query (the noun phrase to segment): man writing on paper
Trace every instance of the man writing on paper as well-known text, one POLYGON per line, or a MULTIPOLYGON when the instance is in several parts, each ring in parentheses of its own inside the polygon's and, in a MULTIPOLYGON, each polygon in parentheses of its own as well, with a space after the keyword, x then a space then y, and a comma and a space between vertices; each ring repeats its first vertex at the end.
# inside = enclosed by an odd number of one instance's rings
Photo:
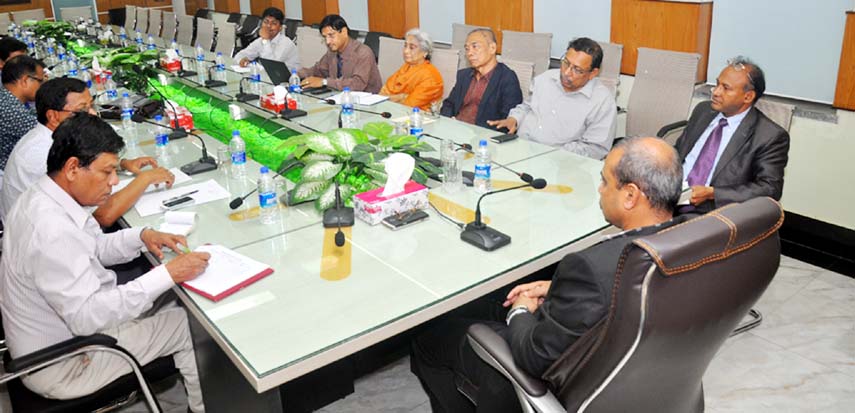
POLYGON ((614 139, 617 111, 614 97, 607 87, 597 78, 603 57, 603 51, 599 44, 589 38, 579 38, 570 42, 562 59, 560 69, 547 71, 535 78, 531 102, 522 102, 511 111, 506 119, 486 122, 495 128, 507 128, 511 134, 516 131, 523 138, 560 148, 595 159, 603 159, 611 147, 614 139))
POLYGON ((301 79, 301 86, 313 88, 328 86, 338 90, 349 87, 351 91, 362 91, 377 94, 383 85, 373 51, 367 46, 356 40, 350 38, 349 29, 345 20, 340 15, 327 15, 322 19, 319 30, 329 51, 313 66, 301 69, 298 73, 301 79))
MULTIPOLYGON (((86 112, 94 115, 93 100, 84 82, 73 78, 57 78, 45 82, 36 94, 36 109, 38 122, 35 127, 25 134, 12 151, 6 166, 4 182, 0 199, 0 218, 5 217, 21 194, 36 183, 46 172, 46 162, 49 150, 53 142, 52 135, 57 126, 74 113, 86 112)), ((94 217, 102 227, 109 227, 132 207, 149 186, 163 184, 170 188, 174 180, 173 174, 164 168, 158 167, 157 163, 152 157, 141 157, 134 159, 121 159, 120 166, 124 169, 134 173, 138 176, 126 187, 109 197, 107 201, 93 212, 94 217), (149 170, 141 171, 145 166, 152 166, 149 170)))
MULTIPOLYGON (((146 228, 125 229, 106 235, 84 207, 103 204, 110 195, 112 186, 117 183, 118 153, 125 145, 109 124, 88 113, 76 113, 57 128, 47 161, 47 174, 21 196, 7 216, 0 272, 0 300, 8 348, 14 359, 74 337, 100 333, 112 336, 143 365, 163 356, 172 355, 186 386, 190 409, 195 412, 204 411, 194 353, 185 311, 174 305, 166 305, 144 318, 140 317, 158 297, 176 284, 195 278, 205 270, 210 255, 204 253, 185 253, 122 286, 116 286, 116 275, 104 266, 130 261, 144 247, 160 258, 164 257, 161 248, 168 247, 177 253, 186 242, 184 237, 162 233, 146 228)), ((61 362, 24 377, 22 381, 28 388, 45 397, 59 399, 77 398, 92 393, 132 370, 130 366, 117 356, 102 352, 93 352, 61 362)))
POLYGON ((262 25, 259 31, 259 37, 235 55, 234 60, 239 62, 240 67, 245 67, 252 61, 260 57, 266 59, 284 62, 289 69, 300 69, 300 63, 298 50, 295 44, 287 36, 282 33, 283 24, 285 17, 283 12, 277 8, 273 7, 269 7, 262 12, 262 25))

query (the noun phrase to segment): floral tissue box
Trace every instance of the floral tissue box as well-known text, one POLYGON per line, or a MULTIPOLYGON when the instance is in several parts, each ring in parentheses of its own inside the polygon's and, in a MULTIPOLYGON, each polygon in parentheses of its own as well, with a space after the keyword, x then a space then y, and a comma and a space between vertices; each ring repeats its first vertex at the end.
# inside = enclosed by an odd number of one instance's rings
POLYGON ((353 200, 354 204, 355 216, 371 225, 375 225, 379 223, 387 217, 400 213, 416 209, 425 209, 429 207, 428 198, 428 188, 414 181, 410 180, 405 184, 403 192, 387 197, 382 197, 383 187, 361 193, 354 196, 353 200))

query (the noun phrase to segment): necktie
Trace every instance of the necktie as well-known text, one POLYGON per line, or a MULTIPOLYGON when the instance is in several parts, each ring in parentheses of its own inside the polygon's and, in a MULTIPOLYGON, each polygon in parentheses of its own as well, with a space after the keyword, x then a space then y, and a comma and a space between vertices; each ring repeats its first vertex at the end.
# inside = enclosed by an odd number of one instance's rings
POLYGON ((719 120, 718 124, 713 130, 702 148, 694 165, 687 178, 687 181, 690 186, 705 185, 714 165, 716 156, 718 152, 721 143, 723 128, 728 124, 727 119, 723 118, 719 120))
POLYGON ((342 58, 340 54, 336 54, 337 62, 337 78, 341 78, 342 76, 342 58))

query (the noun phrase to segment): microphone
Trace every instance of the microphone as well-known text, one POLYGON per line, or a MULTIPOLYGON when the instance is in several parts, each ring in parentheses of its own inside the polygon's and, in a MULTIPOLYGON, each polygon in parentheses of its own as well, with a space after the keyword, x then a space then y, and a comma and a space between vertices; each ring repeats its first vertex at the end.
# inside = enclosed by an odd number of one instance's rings
MULTIPOLYGON (((534 179, 530 174, 523 172, 521 173, 514 170, 505 165, 499 163, 495 161, 490 162, 494 164, 499 167, 507 170, 512 173, 516 175, 524 182, 528 183, 532 183, 534 179)), ((467 143, 461 144, 454 142, 453 143, 461 149, 467 151, 465 152, 474 153, 471 145, 467 143)), ((426 136, 442 141, 446 139, 437 136, 426 133, 423 133, 422 136, 426 136)))
POLYGON ((538 178, 526 184, 485 193, 479 197, 476 208, 474 221, 467 224, 460 236, 462 240, 479 248, 486 251, 492 251, 511 243, 511 237, 494 229, 489 227, 481 221, 481 216, 480 203, 485 196, 527 187, 531 187, 535 189, 544 189, 547 185, 546 179, 538 178))
POLYGON ((132 121, 136 123, 149 123, 160 127, 169 129, 172 131, 169 135, 170 140, 178 139, 187 137, 188 135, 192 135, 199 139, 202 146, 202 155, 199 160, 189 163, 180 167, 181 171, 189 175, 193 175, 210 171, 217 169, 217 164, 215 159, 208 154, 204 139, 200 136, 194 133, 188 133, 182 128, 175 128, 147 120, 141 113, 135 112, 132 116, 132 121))
MULTIPOLYGON (((180 131, 185 133, 183 135, 179 132, 177 138, 182 138, 187 136, 183 128, 180 127, 178 121, 178 112, 175 107, 172 103, 160 89, 152 82, 150 78, 145 77, 147 84, 151 87, 162 97, 165 104, 169 106, 172 110, 175 116, 175 117, 172 121, 172 126, 174 133, 180 131)), ((143 73, 142 68, 138 65, 134 65, 134 70, 138 73, 143 73)), ((171 135, 169 139, 174 139, 171 135)), ((203 144, 204 147, 204 141, 203 144)))
POLYGON ((257 100, 259 99, 259 95, 250 93, 245 93, 244 86, 244 81, 245 81, 251 78, 247 77, 242 77, 239 83, 239 93, 235 96, 235 100, 241 102, 245 102, 257 100))
POLYGON ((181 56, 181 69, 177 72, 177 76, 183 78, 197 75, 197 71, 192 71, 186 70, 184 69, 184 65, 183 63, 185 59, 188 59, 192 61, 195 61, 195 59, 189 56, 181 56))
MULTIPOLYGON (((382 117, 388 119, 392 117, 392 114, 389 112, 378 112, 361 109, 354 107, 354 111, 359 112, 381 116, 382 117)), ((333 106, 336 106, 337 104, 334 99, 330 98, 322 98, 303 93, 299 93, 301 96, 305 96, 314 99, 318 100, 333 106)))
POLYGON ((205 87, 212 88, 219 87, 223 87, 227 85, 225 81, 220 80, 212 79, 213 75, 211 74, 212 70, 217 67, 215 62, 215 64, 208 67, 207 70, 208 79, 205 82, 205 87))
POLYGON ((343 226, 348 227, 354 225, 354 213, 353 208, 348 207, 344 207, 341 198, 339 182, 335 181, 335 202, 334 207, 326 210, 323 217, 323 226, 326 228, 337 227, 338 229, 335 235, 335 242, 336 246, 341 247, 345 244, 345 238, 344 233, 340 230, 343 226))
MULTIPOLYGON (((243 196, 233 199, 229 204, 229 208, 233 210, 236 209, 242 205, 245 199, 253 194, 257 191, 257 187, 249 192, 243 196)), ((279 170, 274 172, 275 177, 285 178, 281 175, 293 168, 303 164, 300 162, 294 162, 288 165, 287 165, 279 170)))

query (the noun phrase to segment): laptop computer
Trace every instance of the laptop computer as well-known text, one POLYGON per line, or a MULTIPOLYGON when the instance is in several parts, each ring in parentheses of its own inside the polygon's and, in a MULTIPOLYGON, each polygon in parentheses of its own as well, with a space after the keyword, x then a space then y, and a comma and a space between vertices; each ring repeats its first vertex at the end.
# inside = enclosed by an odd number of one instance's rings
POLYGON ((259 62, 265 70, 272 83, 276 85, 287 85, 291 75, 291 71, 284 62, 262 58, 258 58, 259 62))

